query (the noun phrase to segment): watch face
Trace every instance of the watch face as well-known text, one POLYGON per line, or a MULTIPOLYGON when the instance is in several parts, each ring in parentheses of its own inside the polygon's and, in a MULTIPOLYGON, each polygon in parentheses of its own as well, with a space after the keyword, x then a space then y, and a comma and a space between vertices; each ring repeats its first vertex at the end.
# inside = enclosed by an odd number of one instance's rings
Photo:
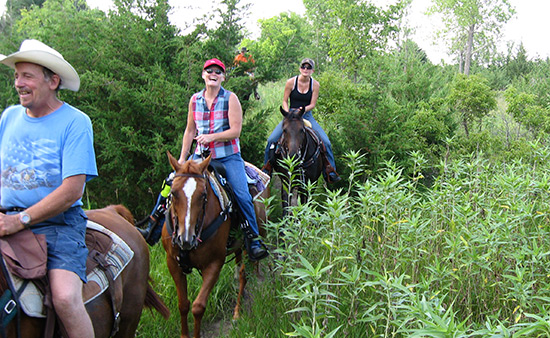
POLYGON ((31 216, 24 212, 23 211, 20 215, 20 219, 21 223, 25 225, 29 225, 29 224, 31 220, 31 216))

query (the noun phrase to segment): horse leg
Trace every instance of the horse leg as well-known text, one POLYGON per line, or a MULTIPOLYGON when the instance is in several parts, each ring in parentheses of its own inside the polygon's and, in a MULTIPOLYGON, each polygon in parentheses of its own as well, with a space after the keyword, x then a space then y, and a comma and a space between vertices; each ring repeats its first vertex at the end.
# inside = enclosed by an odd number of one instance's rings
POLYGON ((243 297, 245 287, 247 283, 245 267, 245 265, 242 261, 242 255, 238 255, 235 259, 237 267, 238 267, 239 275, 239 290, 237 298, 236 307, 235 305, 234 311, 233 320, 236 320, 240 318, 240 314, 242 295, 243 297))
POLYGON ((167 264, 171 275, 173 279, 176 286, 177 293, 178 299, 178 306, 180 314, 181 330, 181 338, 189 338, 188 315, 190 306, 190 302, 188 298, 187 287, 187 279, 185 274, 181 270, 177 262, 168 256, 167 257, 167 264))
POLYGON ((192 311, 194 318, 194 337, 199 338, 200 334, 201 322, 206 309, 208 298, 219 277, 220 272, 224 262, 223 261, 219 262, 214 262, 202 270, 203 282, 200 290, 197 296, 192 305, 192 311))

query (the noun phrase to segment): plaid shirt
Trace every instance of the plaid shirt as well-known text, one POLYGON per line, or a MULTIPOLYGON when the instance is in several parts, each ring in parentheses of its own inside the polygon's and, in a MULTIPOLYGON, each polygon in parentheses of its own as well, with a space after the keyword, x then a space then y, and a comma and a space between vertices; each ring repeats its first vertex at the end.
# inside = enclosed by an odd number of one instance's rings
MULTIPOLYGON (((197 135, 216 133, 222 132, 230 128, 228 115, 229 105, 229 100, 231 92, 221 87, 217 97, 214 100, 209 110, 204 95, 204 90, 193 95, 192 100, 192 111, 197 130, 197 135)), ((240 149, 239 139, 237 138, 226 142, 211 142, 208 146, 213 158, 221 158, 241 152, 240 149)), ((195 153, 200 155, 201 151, 200 147, 196 147, 195 153)))

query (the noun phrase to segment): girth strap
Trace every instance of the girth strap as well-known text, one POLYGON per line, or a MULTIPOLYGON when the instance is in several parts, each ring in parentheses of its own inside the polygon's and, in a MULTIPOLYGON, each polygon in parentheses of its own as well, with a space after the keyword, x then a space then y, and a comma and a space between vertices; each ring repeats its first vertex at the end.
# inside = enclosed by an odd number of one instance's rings
POLYGON ((224 221, 227 220, 227 216, 229 212, 230 208, 228 207, 224 209, 208 227, 204 228, 201 234, 201 241, 205 241, 209 239, 212 235, 214 235, 224 221))
POLYGON ((118 332, 119 328, 120 320, 120 309, 122 305, 122 288, 121 279, 114 279, 112 271, 108 268, 110 264, 105 258, 104 254, 94 249, 89 254, 94 261, 98 263, 98 264, 104 272, 106 277, 108 278, 109 284, 110 295, 112 308, 114 321, 110 336, 114 336, 118 332))
POLYGON ((5 324, 3 320, 7 317, 12 316, 12 312, 15 311, 16 319, 16 337, 19 338, 21 337, 20 332, 20 313, 21 309, 19 303, 19 297, 25 288, 28 282, 23 285, 20 290, 16 290, 10 278, 3 258, 0 255, 0 262, 1 268, 5 278, 8 288, 5 293, 9 291, 10 300, 6 304, 3 309, 0 309, 1 312, 0 317, 0 333, 2 338, 6 338, 7 337, 6 333, 7 325, 11 320, 10 318, 5 324))

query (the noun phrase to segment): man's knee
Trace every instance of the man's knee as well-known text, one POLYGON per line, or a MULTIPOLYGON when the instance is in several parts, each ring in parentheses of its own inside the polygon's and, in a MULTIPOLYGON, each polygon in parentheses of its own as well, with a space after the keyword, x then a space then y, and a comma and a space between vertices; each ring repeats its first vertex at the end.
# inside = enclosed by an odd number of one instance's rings
POLYGON ((49 276, 50 278, 50 284, 52 296, 52 301, 57 312, 68 313, 73 313, 83 306, 82 295, 82 282, 78 276, 74 273, 69 271, 58 269, 50 270, 49 276))
POLYGON ((83 308, 83 304, 82 299, 79 294, 71 294, 68 292, 58 292, 52 295, 52 300, 56 313, 62 318, 66 318, 80 312, 83 308))

